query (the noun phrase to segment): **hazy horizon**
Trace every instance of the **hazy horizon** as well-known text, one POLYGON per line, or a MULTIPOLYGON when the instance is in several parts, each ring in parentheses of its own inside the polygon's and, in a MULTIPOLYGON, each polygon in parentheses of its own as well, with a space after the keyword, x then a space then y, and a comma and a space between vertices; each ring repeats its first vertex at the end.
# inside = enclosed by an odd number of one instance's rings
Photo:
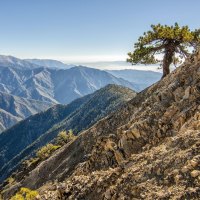
POLYGON ((125 62, 127 61, 119 60, 117 61, 105 61, 87 62, 79 62, 69 63, 64 61, 65 64, 72 64, 85 66, 98 69, 105 70, 122 70, 127 69, 136 70, 140 70, 151 71, 158 72, 162 73, 162 69, 159 69, 159 65, 130 65, 132 64, 125 62))
POLYGON ((13 55, 0 55, 1 56, 9 56, 17 58, 23 60, 33 59, 46 60, 60 61, 61 62, 68 65, 83 66, 94 68, 102 70, 122 70, 126 69, 139 70, 151 71, 160 72, 161 74, 162 70, 159 67, 159 65, 133 65, 130 63, 126 62, 126 60, 108 60, 94 61, 90 60, 89 62, 81 61, 71 61, 59 59, 53 58, 40 58, 34 57, 30 58, 24 57, 26 58, 20 58, 13 55))

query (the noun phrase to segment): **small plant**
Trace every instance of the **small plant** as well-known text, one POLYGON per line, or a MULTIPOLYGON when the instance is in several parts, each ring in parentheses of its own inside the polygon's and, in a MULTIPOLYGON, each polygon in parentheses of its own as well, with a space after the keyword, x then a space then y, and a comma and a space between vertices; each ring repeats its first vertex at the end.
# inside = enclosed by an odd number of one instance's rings
POLYGON ((36 164, 41 160, 37 157, 32 157, 34 158, 31 158, 27 160, 24 161, 24 164, 28 167, 32 165, 36 165, 34 164, 38 165, 36 164))
POLYGON ((43 160, 49 157, 50 157, 51 154, 59 148, 62 146, 58 145, 54 145, 50 143, 46 145, 37 151, 36 155, 38 159, 39 158, 41 160, 43 160))
POLYGON ((37 191, 31 190, 27 188, 21 188, 20 191, 15 194, 11 199, 12 200, 35 200, 39 199, 36 197, 39 195, 37 191))
POLYGON ((7 181, 9 185, 12 185, 15 181, 16 180, 12 177, 11 177, 7 178, 6 182, 7 181))
POLYGON ((73 131, 71 130, 67 131, 61 131, 58 135, 56 139, 57 144, 62 145, 63 145, 75 139, 76 137, 73 133, 73 131))
POLYGON ((25 161, 24 160, 24 164, 28 167, 32 166, 33 165, 37 165, 39 162, 48 158, 58 149, 65 144, 75 139, 76 137, 73 133, 73 131, 71 130, 67 131, 61 131, 58 135, 53 144, 51 143, 48 144, 42 147, 36 152, 36 156, 29 159, 25 161))

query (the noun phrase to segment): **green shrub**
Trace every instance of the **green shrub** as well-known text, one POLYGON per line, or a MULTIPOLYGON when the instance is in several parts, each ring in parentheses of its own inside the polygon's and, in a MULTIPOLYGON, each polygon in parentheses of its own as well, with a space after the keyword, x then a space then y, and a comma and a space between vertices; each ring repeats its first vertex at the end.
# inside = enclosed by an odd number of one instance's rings
POLYGON ((67 131, 61 131, 58 135, 56 139, 56 143, 60 145, 63 145, 75 139, 76 137, 73 133, 73 131, 71 130, 67 131))
POLYGON ((39 158, 41 160, 43 160, 49 157, 50 157, 51 154, 59 148, 62 146, 58 145, 54 145, 50 143, 46 145, 37 151, 36 155, 38 159, 39 158))
POLYGON ((36 164, 37 166, 37 163, 41 160, 37 157, 32 157, 34 158, 31 158, 27 160, 24 161, 24 163, 27 167, 31 167, 29 166, 36 164))
POLYGON ((36 200, 38 195, 38 192, 33 190, 31 190, 27 188, 21 188, 20 191, 15 194, 11 199, 12 200, 36 200))
POLYGON ((8 177, 6 181, 7 181, 9 185, 12 185, 15 181, 16 180, 12 177, 8 177))
POLYGON ((36 156, 25 161, 24 160, 24 164, 28 167, 30 167, 32 165, 37 165, 39 162, 48 158, 58 149, 65 144, 75 139, 76 137, 73 133, 73 131, 71 130, 67 131, 61 131, 58 135, 54 142, 55 144, 50 143, 42 147, 36 152, 36 156))

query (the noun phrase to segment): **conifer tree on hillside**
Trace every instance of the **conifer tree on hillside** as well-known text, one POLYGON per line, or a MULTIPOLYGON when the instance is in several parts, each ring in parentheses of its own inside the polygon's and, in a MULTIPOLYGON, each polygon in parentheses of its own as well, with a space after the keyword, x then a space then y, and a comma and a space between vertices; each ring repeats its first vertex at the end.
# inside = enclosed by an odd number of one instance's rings
POLYGON ((200 29, 193 31, 190 30, 188 26, 184 26, 180 27, 176 22, 174 26, 170 26, 158 24, 159 25, 151 25, 152 30, 144 33, 143 36, 139 37, 138 42, 134 44, 134 51, 128 53, 129 59, 128 57, 127 61, 133 64, 153 64, 160 63, 163 69, 163 77, 170 73, 170 68, 169 68, 171 64, 175 64, 181 63, 182 60, 190 55, 192 51, 195 51, 200 45, 200 29), (163 59, 161 61, 155 56, 159 54, 163 55, 163 59))

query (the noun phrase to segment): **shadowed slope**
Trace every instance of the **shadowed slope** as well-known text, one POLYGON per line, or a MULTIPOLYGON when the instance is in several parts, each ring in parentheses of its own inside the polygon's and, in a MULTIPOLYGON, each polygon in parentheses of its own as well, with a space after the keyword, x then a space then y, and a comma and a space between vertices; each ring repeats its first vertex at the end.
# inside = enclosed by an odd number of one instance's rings
POLYGON ((39 113, 30 117, 14 126, 1 134, 0 141, 0 181, 4 180, 13 169, 15 167, 27 156, 30 156, 35 150, 49 142, 56 137, 59 131, 73 129, 77 133, 86 128, 90 126, 100 119, 116 109, 132 98, 136 93, 129 89, 121 86, 112 85, 108 85, 92 94, 86 96, 82 98, 76 100, 69 104, 65 106, 61 105, 56 105, 44 112, 39 113), (14 146, 16 148, 11 148, 14 146))

